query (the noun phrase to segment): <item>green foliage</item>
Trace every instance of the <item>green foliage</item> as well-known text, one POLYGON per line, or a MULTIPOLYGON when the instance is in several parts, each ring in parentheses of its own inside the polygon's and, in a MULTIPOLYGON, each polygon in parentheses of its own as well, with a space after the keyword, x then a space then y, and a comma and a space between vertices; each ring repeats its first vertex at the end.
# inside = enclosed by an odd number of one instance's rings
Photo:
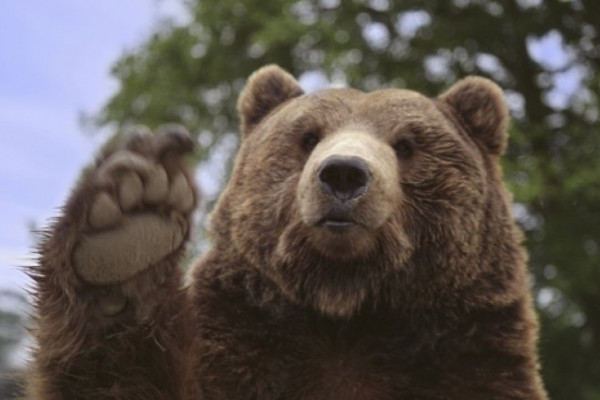
POLYGON ((386 86, 407 87, 435 95, 459 78, 471 73, 490 77, 504 87, 514 116, 509 151, 505 159, 506 180, 515 194, 516 216, 526 231, 536 295, 543 328, 541 344, 544 377, 552 399, 600 399, 600 131, 598 121, 600 42, 600 3, 596 0, 527 0, 509 1, 473 0, 407 0, 395 3, 389 0, 281 0, 276 2, 228 0, 187 2, 192 22, 181 27, 166 23, 139 48, 122 57, 112 70, 122 87, 96 118, 99 125, 116 123, 119 128, 136 122, 153 126, 174 120, 188 126, 199 138, 205 152, 199 156, 205 160, 229 134, 236 131, 235 100, 247 76, 262 65, 275 62, 299 77, 309 71, 321 71, 334 83, 370 90, 386 86), (561 53, 536 54, 534 44, 552 39, 560 45, 561 53), (567 94, 562 88, 569 80, 577 89, 567 94))

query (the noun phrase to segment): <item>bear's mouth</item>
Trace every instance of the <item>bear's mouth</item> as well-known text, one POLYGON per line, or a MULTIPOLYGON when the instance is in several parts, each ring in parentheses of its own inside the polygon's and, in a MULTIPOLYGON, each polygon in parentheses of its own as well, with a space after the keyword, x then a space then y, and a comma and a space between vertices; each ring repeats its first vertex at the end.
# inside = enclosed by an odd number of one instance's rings
POLYGON ((356 222, 352 217, 350 210, 346 207, 342 206, 335 206, 327 212, 319 222, 319 224, 324 226, 329 229, 333 231, 343 231, 357 224, 356 222))

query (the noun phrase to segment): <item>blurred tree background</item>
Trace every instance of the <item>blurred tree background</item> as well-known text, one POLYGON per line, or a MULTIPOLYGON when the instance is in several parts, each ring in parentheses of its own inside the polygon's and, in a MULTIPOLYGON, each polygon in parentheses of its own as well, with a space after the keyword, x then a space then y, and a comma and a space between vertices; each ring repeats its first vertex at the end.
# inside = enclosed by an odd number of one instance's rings
POLYGON ((12 366, 11 363, 11 353, 16 346, 25 335, 25 327, 27 318, 24 314, 29 308, 27 304, 27 299, 22 294, 7 290, 0 290, 0 371, 10 370, 12 366))
POLYGON ((248 75, 266 63, 277 63, 294 74, 307 87, 347 85, 367 90, 393 86, 414 89, 434 96, 465 75, 474 74, 490 77, 503 87, 513 118, 509 151, 504 160, 506 181, 515 195, 515 214, 526 233, 535 294, 542 325, 541 346, 544 379, 552 399, 600 400, 600 128, 598 124, 600 84, 600 2, 596 0, 403 0, 289 0, 281 1, 235 0, 187 1, 190 18, 187 24, 177 26, 166 21, 148 41, 116 62, 113 72, 122 87, 94 119, 98 126, 116 125, 118 129, 137 122, 155 126, 163 122, 178 121, 193 130, 205 152, 199 157, 220 186, 236 143, 237 119, 235 113, 235 100, 248 75))
POLYGON ((25 326, 29 323, 28 318, 30 307, 26 298, 23 294, 10 290, 0 290, 0 400, 16 398, 19 393, 17 380, 19 379, 14 370, 18 366, 16 360, 19 356, 19 351, 23 352, 27 336, 25 326))
POLYGON ((208 197, 213 200, 225 179, 237 141, 236 97, 250 73, 268 63, 277 63, 298 77, 305 88, 346 85, 366 90, 388 87, 405 87, 435 96, 464 75, 475 74, 491 78, 503 87, 513 118, 509 151, 504 160, 506 181, 515 195, 515 215, 525 231, 536 300, 542 324, 541 347, 544 380, 552 399, 600 400, 600 127, 598 122, 600 89, 600 2, 596 0, 403 0, 284 0, 274 1, 242 0, 186 1, 190 19, 184 25, 165 20, 144 44, 124 55, 115 65, 112 73, 120 83, 120 89, 92 119, 94 126, 119 130, 139 122, 154 128, 161 123, 177 121, 188 127, 202 144, 201 172, 212 184, 208 197))

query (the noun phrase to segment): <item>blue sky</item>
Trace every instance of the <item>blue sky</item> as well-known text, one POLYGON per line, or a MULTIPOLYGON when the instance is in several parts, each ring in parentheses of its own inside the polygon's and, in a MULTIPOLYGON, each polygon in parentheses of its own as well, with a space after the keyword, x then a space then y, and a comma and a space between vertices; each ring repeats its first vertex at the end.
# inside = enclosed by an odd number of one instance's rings
POLYGON ((55 214, 68 193, 82 166, 91 160, 94 151, 105 136, 85 134, 77 123, 80 112, 96 112, 118 87, 109 74, 111 67, 124 50, 134 48, 148 36, 159 19, 165 16, 183 18, 179 0, 109 0, 86 2, 80 0, 26 1, 7 0, 0 2, 0 222, 0 290, 7 287, 22 288, 27 282, 16 266, 32 264, 30 250, 34 237, 28 230, 31 222, 41 225, 55 214))

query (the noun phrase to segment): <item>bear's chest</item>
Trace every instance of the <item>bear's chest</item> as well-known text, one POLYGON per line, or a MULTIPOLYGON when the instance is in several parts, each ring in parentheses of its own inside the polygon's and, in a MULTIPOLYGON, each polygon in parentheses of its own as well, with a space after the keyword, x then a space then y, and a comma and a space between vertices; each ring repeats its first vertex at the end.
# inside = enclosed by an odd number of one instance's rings
POLYGON ((301 399, 390 399, 399 378, 398 371, 395 371, 390 363, 390 357, 368 348, 359 345, 355 346, 349 343, 336 343, 324 338, 313 337, 313 342, 289 349, 290 354, 289 361, 286 367, 288 384, 286 390, 286 398, 301 399))
POLYGON ((296 335, 291 339, 285 340, 286 363, 282 366, 286 371, 286 386, 284 399, 310 399, 366 399, 379 400, 409 398, 421 379, 417 376, 437 374, 430 361, 428 346, 424 346, 425 338, 417 335, 395 333, 393 337, 386 329, 380 330, 375 334, 371 333, 375 327, 371 325, 354 324, 341 327, 330 326, 317 328, 310 331, 296 331, 296 335))
POLYGON ((199 378, 201 386, 213 395, 205 398, 259 398, 265 400, 298 400, 317 399, 338 400, 369 399, 376 400, 399 399, 433 399, 429 394, 432 381, 440 381, 440 364, 434 361, 433 353, 439 354, 440 331, 431 327, 417 326, 398 316, 363 315, 345 322, 300 309, 291 309, 282 313, 242 305, 233 298, 213 302, 208 296, 199 303, 211 312, 209 318, 201 318, 199 378))

